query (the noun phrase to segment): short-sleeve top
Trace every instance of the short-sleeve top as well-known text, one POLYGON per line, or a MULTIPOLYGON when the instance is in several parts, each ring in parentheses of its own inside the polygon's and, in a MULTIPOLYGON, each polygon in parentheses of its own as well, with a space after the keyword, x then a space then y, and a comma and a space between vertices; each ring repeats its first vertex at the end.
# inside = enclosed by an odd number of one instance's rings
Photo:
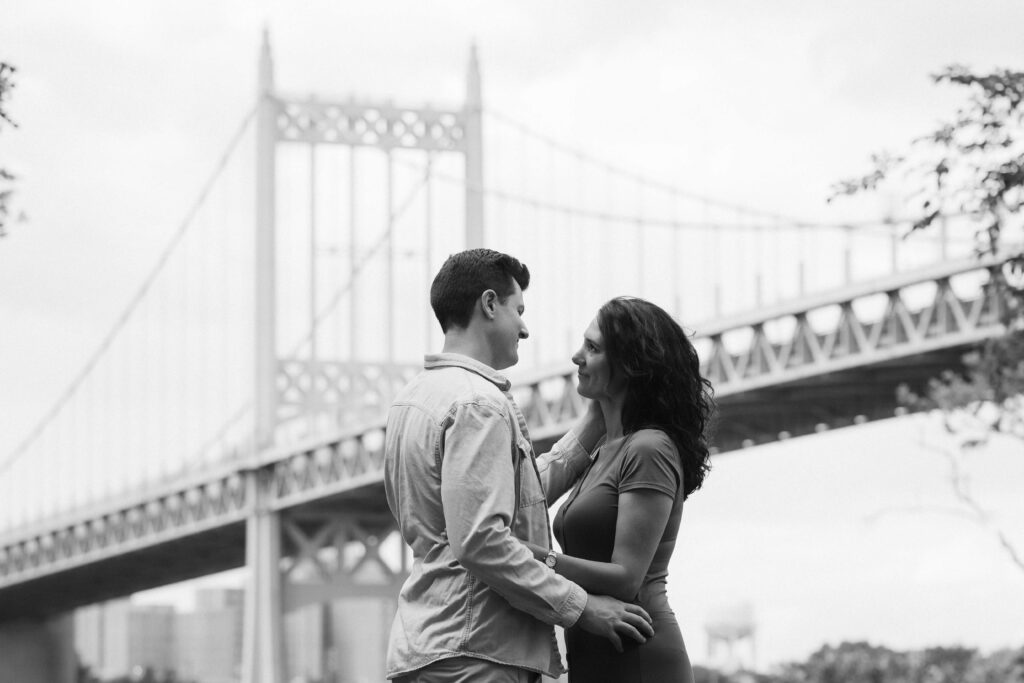
POLYGON ((681 462, 675 445, 667 434, 657 429, 642 429, 602 444, 596 450, 592 463, 558 511, 553 523, 554 534, 565 554, 594 561, 610 562, 614 551, 619 494, 644 489, 656 491, 672 497, 673 503, 667 524, 637 597, 640 604, 651 613, 669 610, 666 592, 668 565, 673 552, 680 525, 683 503, 683 479, 681 462))

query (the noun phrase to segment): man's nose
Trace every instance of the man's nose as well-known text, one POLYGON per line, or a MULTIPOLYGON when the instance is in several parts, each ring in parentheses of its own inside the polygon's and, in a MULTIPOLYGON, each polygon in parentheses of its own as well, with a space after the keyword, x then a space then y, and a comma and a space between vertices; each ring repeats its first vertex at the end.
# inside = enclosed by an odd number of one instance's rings
POLYGON ((524 325, 522 325, 519 332, 519 339, 525 339, 529 337, 529 332, 528 328, 524 325))

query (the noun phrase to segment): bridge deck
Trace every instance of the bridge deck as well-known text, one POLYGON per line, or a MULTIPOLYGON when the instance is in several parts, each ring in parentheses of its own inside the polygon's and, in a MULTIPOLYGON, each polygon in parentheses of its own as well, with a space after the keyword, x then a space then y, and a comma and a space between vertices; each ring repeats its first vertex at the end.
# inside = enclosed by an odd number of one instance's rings
MULTIPOLYGON (((950 278, 970 270, 983 272, 1000 264, 993 262, 961 264, 885 282, 885 290, 846 291, 797 307, 768 311, 730 325, 708 326, 699 342, 710 346, 705 367, 716 388, 721 412, 714 444, 719 453, 751 445, 892 416, 897 411, 896 387, 904 383, 917 390, 943 370, 960 368, 962 354, 978 342, 1002 333, 997 295, 988 288, 962 298, 950 285, 950 278), (885 296, 884 311, 870 319, 858 314, 857 296, 885 296), (935 283, 930 298, 922 302, 911 301, 905 290, 923 282, 935 283), (835 320, 829 329, 819 330, 810 322, 820 309, 831 309, 835 320), (746 337, 741 343, 729 340, 729 333, 738 330, 746 337), (773 324, 786 332, 768 334, 773 324)), ((266 486, 270 506, 296 519, 358 513, 387 516, 382 487, 383 424, 379 423, 272 450, 233 469, 224 462, 209 481, 183 482, 179 489, 137 496, 130 504, 112 502, 108 509, 10 532, 0 539, 0 620, 63 611, 73 607, 245 564, 245 519, 252 514, 253 486, 266 486)), ((583 404, 575 390, 575 368, 562 366, 519 379, 516 392, 540 452, 561 435, 580 414, 583 404)), ((286 538, 285 554, 307 550, 286 538)))

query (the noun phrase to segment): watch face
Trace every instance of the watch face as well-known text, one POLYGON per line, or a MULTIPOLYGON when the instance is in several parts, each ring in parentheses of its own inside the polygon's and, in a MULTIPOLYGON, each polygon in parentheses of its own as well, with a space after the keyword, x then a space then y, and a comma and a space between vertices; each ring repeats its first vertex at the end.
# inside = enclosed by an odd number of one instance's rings
POLYGON ((545 558, 545 562, 548 567, 554 568, 556 564, 556 556, 552 553, 545 558))

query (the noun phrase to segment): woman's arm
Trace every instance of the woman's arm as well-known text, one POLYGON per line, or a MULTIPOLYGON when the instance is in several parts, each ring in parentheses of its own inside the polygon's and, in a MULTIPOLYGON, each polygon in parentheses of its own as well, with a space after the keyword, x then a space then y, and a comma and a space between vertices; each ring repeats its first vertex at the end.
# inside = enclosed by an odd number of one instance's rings
MULTIPOLYGON (((611 562, 597 562, 556 553, 555 572, 583 587, 589 593, 604 594, 626 601, 635 599, 651 563, 667 524, 673 505, 673 498, 665 493, 650 489, 636 489, 620 494, 614 547, 611 562)), ((544 561, 549 553, 539 546, 527 544, 537 560, 544 561)))

